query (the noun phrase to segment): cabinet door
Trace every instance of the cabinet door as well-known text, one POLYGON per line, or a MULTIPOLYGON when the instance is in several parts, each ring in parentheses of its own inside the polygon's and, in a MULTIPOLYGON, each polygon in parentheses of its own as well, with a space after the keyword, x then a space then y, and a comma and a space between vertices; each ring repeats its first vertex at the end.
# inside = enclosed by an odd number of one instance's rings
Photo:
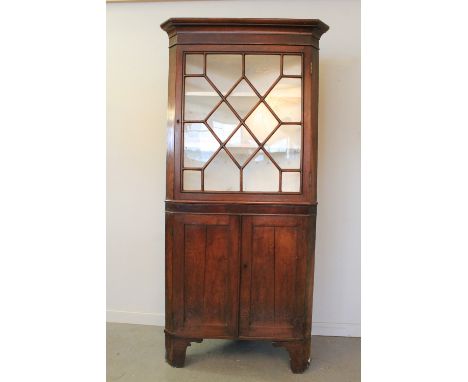
POLYGON ((173 214, 173 255, 169 266, 172 294, 172 322, 173 330, 180 335, 207 337, 227 337, 237 335, 239 278, 239 216, 220 215, 173 214))
POLYGON ((314 48, 301 46, 247 46, 243 47, 227 46, 205 47, 188 44, 179 54, 181 66, 178 70, 179 87, 174 145, 174 187, 176 199, 224 201, 228 195, 230 201, 308 201, 315 198, 312 194, 315 186, 315 157, 313 153, 316 142, 315 125, 312 118, 315 87, 310 69, 315 53, 314 48))
POLYGON ((305 322, 305 312, 307 281, 307 248, 308 216, 245 216, 242 223, 242 271, 240 311, 240 336, 245 337, 276 338, 298 338, 302 336, 305 322))

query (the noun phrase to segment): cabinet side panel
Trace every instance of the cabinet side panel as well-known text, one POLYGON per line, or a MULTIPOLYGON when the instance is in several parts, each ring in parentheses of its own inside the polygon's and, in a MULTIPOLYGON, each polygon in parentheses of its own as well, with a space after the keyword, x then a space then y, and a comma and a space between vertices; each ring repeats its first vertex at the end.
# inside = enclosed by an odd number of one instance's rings
POLYGON ((318 160, 318 119, 319 85, 319 50, 314 48, 309 48, 306 53, 308 57, 310 54, 311 70, 311 94, 309 99, 311 100, 310 111, 311 114, 309 119, 311 123, 311 132, 312 134, 310 147, 311 147, 310 161, 311 171, 312 172, 310 188, 311 192, 311 202, 317 202, 317 182, 318 160))
POLYGON ((172 312, 172 323, 171 327, 166 329, 174 330, 183 326, 185 313, 184 302, 184 283, 185 285, 184 274, 185 244, 184 240, 185 236, 185 226, 179 215, 171 214, 173 235, 172 236, 172 245, 171 268, 172 290, 166 291, 166 293, 170 293, 172 297, 171 299, 172 303, 170 309, 172 312))
POLYGON ((308 217, 307 232, 307 257, 306 294, 306 298, 304 303, 306 314, 306 318, 304 326, 304 336, 308 336, 311 335, 312 323, 313 297, 314 280, 315 258, 316 225, 316 215, 308 217))
POLYGON ((170 330, 173 328, 173 293, 172 295, 173 287, 173 242, 173 215, 166 213, 165 218, 165 291, 166 289, 165 298, 165 327, 170 330))
POLYGON ((168 96, 167 119, 167 142, 166 165, 166 199, 173 199, 174 193, 174 143, 175 145, 174 136, 174 130, 176 103, 176 47, 169 48, 169 63, 168 86, 168 96))
POLYGON ((304 123, 303 150, 304 171, 303 178, 304 192, 308 201, 315 203, 317 198, 316 193, 317 161, 316 151, 317 149, 317 105, 318 77, 316 73, 318 69, 317 50, 311 47, 306 47, 304 51, 304 90, 303 107, 304 123))
POLYGON ((308 240, 309 224, 308 225, 309 217, 301 217, 298 228, 297 253, 296 264, 295 295, 295 308, 294 310, 296 315, 293 322, 295 334, 297 336, 302 336, 306 338, 311 335, 309 330, 308 334, 303 332, 306 324, 307 316, 307 309, 311 310, 311 305, 304 302, 308 294, 308 286, 311 281, 307 278, 310 276, 308 266, 309 268, 309 254, 308 250, 309 246, 308 240))

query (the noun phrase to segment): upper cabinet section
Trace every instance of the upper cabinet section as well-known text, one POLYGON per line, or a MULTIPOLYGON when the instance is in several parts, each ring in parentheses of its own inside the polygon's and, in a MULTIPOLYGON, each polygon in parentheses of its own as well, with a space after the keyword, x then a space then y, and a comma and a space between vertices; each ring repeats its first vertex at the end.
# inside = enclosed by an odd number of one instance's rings
POLYGON ((169 46, 180 44, 246 44, 251 45, 255 44, 266 45, 297 45, 318 47, 318 42, 322 34, 330 28, 320 20, 312 19, 253 19, 245 18, 241 19, 223 18, 171 18, 162 24, 161 28, 169 34, 169 46))
POLYGON ((167 180, 167 200, 241 201, 256 202, 315 203, 316 197, 318 67, 318 41, 328 27, 318 20, 263 19, 170 19, 161 25, 170 38, 167 180))

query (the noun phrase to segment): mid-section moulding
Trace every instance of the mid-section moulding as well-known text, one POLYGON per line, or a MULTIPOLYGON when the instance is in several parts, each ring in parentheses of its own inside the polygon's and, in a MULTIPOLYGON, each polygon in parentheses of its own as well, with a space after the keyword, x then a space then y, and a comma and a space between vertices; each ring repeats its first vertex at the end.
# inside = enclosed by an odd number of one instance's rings
POLYGON ((316 215, 317 208, 317 204, 287 204, 257 203, 229 203, 197 202, 175 201, 168 200, 165 202, 166 206, 166 212, 195 213, 205 213, 234 214, 239 215, 246 214, 268 214, 279 215, 283 214, 306 215, 316 215))

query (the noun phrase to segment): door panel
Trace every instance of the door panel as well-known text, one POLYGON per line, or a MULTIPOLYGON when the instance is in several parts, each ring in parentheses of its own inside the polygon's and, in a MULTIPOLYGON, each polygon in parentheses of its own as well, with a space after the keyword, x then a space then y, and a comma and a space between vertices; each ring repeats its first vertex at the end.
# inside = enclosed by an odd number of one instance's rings
POLYGON ((244 216, 242 223, 242 273, 240 311, 240 336, 250 337, 295 338, 302 335, 305 320, 304 311, 306 287, 307 261, 307 241, 308 217, 302 216, 244 216))
POLYGON ((173 295, 172 300, 174 305, 173 328, 176 334, 180 335, 197 333, 200 337, 219 336, 237 336, 239 276, 239 217, 223 215, 174 214, 173 223, 174 231, 173 242, 174 248, 172 261, 173 265, 173 295))

